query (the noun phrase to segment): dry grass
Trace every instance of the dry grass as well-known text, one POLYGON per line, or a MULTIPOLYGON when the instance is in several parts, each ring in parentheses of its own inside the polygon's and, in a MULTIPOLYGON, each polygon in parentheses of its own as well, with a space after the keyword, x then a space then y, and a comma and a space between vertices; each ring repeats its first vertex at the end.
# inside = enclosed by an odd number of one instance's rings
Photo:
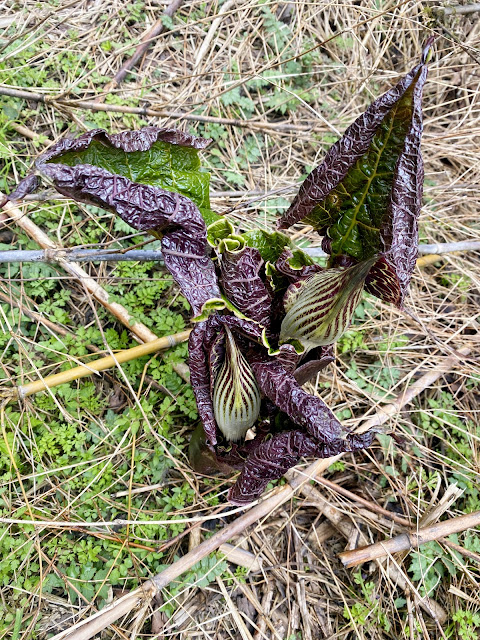
MULTIPOLYGON (((124 83, 107 97, 106 104, 140 105, 218 120, 212 124, 178 118, 143 118, 149 124, 183 126, 203 134, 216 133, 215 157, 204 154, 212 172, 213 205, 246 227, 259 223, 270 229, 303 174, 320 161, 325 150, 360 113, 418 59, 422 41, 432 32, 439 34, 425 91, 425 202, 421 219, 421 241, 435 242, 480 239, 478 211, 480 120, 480 22, 477 15, 437 17, 432 2, 266 2, 233 0, 217 24, 209 48, 199 60, 200 47, 222 5, 194 0, 182 7, 124 83), (304 81, 283 63, 284 57, 302 56, 304 81), (247 82, 268 70, 260 92, 247 82), (270 23, 285 24, 285 41, 270 23), (247 126, 229 125, 231 119, 247 121, 247 126), (314 58, 302 54, 316 45, 314 58)), ((442 545, 416 555, 419 571, 412 571, 412 553, 363 566, 361 572, 344 569, 337 554, 364 539, 370 543, 398 534, 403 526, 319 484, 317 488, 329 505, 303 493, 259 523, 237 544, 260 561, 263 569, 240 580, 232 566, 205 589, 192 583, 174 596, 176 611, 170 619, 152 608, 137 623, 130 618, 103 634, 102 638, 157 637, 174 638, 307 640, 321 638, 462 638, 478 638, 480 624, 469 637, 452 615, 460 610, 480 615, 479 531, 458 536, 456 543, 474 554, 469 557, 442 545), (431 566, 443 568, 431 603, 415 606, 431 584, 431 566)), ((407 384, 465 345, 478 354, 480 255, 472 253, 446 257, 414 274, 408 308, 418 319, 376 301, 365 306, 365 320, 339 349, 337 361, 310 386, 351 425, 402 391, 407 384)), ((447 517, 479 508, 480 369, 475 359, 465 359, 387 425, 403 440, 399 445, 385 436, 368 452, 344 458, 327 476, 339 485, 420 525, 454 481, 464 491, 444 506, 447 517)), ((163 0, 139 2, 135 19, 128 18, 134 3, 117 0, 1 2, 1 43, 2 83, 24 89, 94 100, 166 4, 163 0), (17 83, 27 64, 35 71, 27 83, 17 83)), ((88 463, 96 472, 77 494, 53 473, 38 474, 34 421, 50 421, 52 413, 29 401, 19 409, 21 417, 6 417, 2 432, 13 436, 0 451, 14 462, 0 486, 3 517, 79 520, 78 511, 108 468, 113 480, 96 499, 101 520, 104 507, 142 522, 157 518, 149 498, 156 488, 134 478, 135 455, 143 450, 142 435, 127 429, 119 440, 113 440, 115 426, 106 426, 96 413, 74 412, 61 395, 54 396, 58 414, 76 430, 88 432, 92 425, 115 443, 108 451, 97 449, 88 463), (133 488, 146 499, 143 506, 131 502, 133 488), (17 468, 27 460, 31 466, 29 475, 17 468), (117 469, 130 469, 119 479, 117 469)), ((41 148, 65 133, 87 130, 100 122, 94 112, 30 102, 23 130, 6 126, 7 148, 3 174, 11 188, 41 148), (34 141, 28 131, 45 136, 34 141)), ((110 216, 80 210, 66 202, 29 204, 26 212, 62 246, 91 242, 92 228, 99 225, 95 241, 106 244, 126 234, 115 229, 110 216), (48 217, 52 210, 62 212, 57 224, 48 217)), ((24 586, 13 638, 48 637, 96 608, 84 595, 76 602, 24 586)), ((168 564, 207 535, 210 519, 160 543, 150 527, 124 531, 74 528, 79 541, 112 538, 127 546, 163 549, 162 563, 168 564)), ((17 359, 1 359, 6 379, 16 385, 50 371, 48 346, 41 362, 28 351, 55 331, 40 324, 33 336, 23 337, 21 321, 2 304, 1 325, 17 345, 17 359)), ((177 517, 189 518, 213 514, 212 485, 223 501, 230 479, 208 484, 190 472, 183 450, 179 450, 162 488, 190 484, 191 495, 177 517)), ((42 579, 53 571, 71 588, 72 582, 56 565, 54 547, 56 531, 10 526, 1 532, 33 546, 18 573, 37 565, 42 579)), ((57 322, 76 334, 81 326, 104 327, 111 321, 64 273, 52 271, 55 286, 70 291, 69 318, 57 322)), ((119 371, 96 382, 97 392, 120 406, 134 406, 141 412, 152 388, 145 366, 138 389, 119 371)), ((28 277, 21 271, 0 282, 1 291, 34 310, 23 288, 28 277)), ((91 265, 88 272, 104 284, 124 288, 136 283, 134 274, 117 278, 115 268, 91 265)), ((102 125, 116 131, 140 123, 129 115, 105 112, 102 125)), ((11 612, 19 592, 6 583, 1 591, 5 612, 11 612)), ((1 242, 16 245, 16 226, 0 228, 1 242)), ((319 243, 308 229, 297 228, 294 235, 306 243, 319 243)), ((83 475, 85 462, 69 469, 73 479, 83 475)), ((155 433, 157 423, 144 413, 145 424, 155 433)), ((158 436, 158 450, 173 450, 158 436)), ((174 426, 186 436, 186 420, 174 426)), ((135 557, 131 577, 143 562, 135 557)), ((117 587, 108 597, 121 595, 117 587)))

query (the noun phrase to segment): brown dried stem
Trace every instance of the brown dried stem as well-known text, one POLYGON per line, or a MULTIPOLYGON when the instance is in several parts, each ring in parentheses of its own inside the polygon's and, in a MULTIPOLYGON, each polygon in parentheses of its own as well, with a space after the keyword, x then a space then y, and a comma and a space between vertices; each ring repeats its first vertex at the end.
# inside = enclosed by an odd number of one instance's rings
POLYGON ((420 529, 416 532, 404 533, 391 539, 339 554, 340 558, 346 567, 353 567, 369 561, 373 560, 399 552, 417 548, 423 544, 433 541, 452 534, 461 532, 467 529, 480 526, 480 511, 454 518, 420 529))
POLYGON ((133 54, 121 67, 112 80, 106 86, 104 90, 106 94, 122 83, 127 74, 139 61, 154 42, 156 37, 160 35, 165 29, 163 19, 166 15, 171 18, 175 12, 179 9, 184 0, 172 0, 163 13, 162 17, 157 20, 150 29, 145 32, 141 39, 140 43, 133 54))
POLYGON ((114 113, 132 114, 162 118, 180 119, 208 123, 213 123, 244 128, 272 130, 282 132, 310 132, 323 129, 308 124, 304 125, 297 125, 274 122, 243 120, 210 116, 146 107, 130 107, 122 105, 103 104, 94 100, 74 100, 63 98, 56 98, 43 94, 6 87, 0 87, 0 94, 12 97, 58 106, 114 113))

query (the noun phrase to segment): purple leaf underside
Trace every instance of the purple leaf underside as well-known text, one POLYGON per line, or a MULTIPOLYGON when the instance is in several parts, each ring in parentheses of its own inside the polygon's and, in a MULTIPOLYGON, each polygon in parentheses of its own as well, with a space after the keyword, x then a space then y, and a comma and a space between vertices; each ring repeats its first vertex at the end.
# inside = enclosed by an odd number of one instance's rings
POLYGON ((267 329, 270 327, 271 311, 271 305, 272 299, 260 274, 264 262, 258 250, 254 248, 246 247, 236 252, 224 251, 220 258, 220 283, 228 299, 244 314, 267 329))
POLYGON ((371 446, 375 433, 372 431, 362 434, 352 434, 343 439, 338 438, 326 443, 320 443, 304 432, 299 430, 293 430, 280 433, 262 443, 250 454, 236 483, 230 490, 228 496, 229 501, 238 505, 246 505, 259 498, 270 481, 281 478, 287 470, 298 464, 302 457, 310 457, 325 458, 338 455, 343 452, 353 451, 371 446))
POLYGON ((418 253, 418 224, 423 186, 423 164, 420 149, 422 130, 422 94, 427 75, 427 55, 433 39, 429 38, 424 49, 421 62, 394 87, 374 102, 346 131, 340 140, 331 147, 321 165, 308 176, 294 201, 279 223, 279 228, 285 229, 301 220, 314 225, 321 234, 330 236, 325 246, 336 260, 346 253, 360 261, 378 253, 382 260, 371 279, 367 279, 366 290, 401 307, 408 287, 418 253))
POLYGON ((41 171, 53 181, 57 190, 61 193, 76 200, 108 209, 116 213, 126 222, 136 229, 149 232, 162 239, 162 250, 166 267, 172 275, 190 304, 194 315, 200 314, 204 305, 210 300, 220 298, 221 294, 218 285, 213 263, 207 253, 206 230, 205 223, 196 205, 189 199, 179 194, 166 191, 158 187, 134 183, 127 179, 91 165, 77 165, 73 167, 59 164, 44 164, 41 171))

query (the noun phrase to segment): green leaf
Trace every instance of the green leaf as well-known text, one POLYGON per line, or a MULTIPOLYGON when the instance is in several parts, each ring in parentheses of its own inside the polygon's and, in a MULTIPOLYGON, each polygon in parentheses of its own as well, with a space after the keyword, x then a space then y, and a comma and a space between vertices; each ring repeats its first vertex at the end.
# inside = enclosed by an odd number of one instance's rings
MULTIPOLYGON (((303 264, 313 264, 313 261, 299 249, 294 246, 289 238, 285 234, 278 232, 274 232, 270 233, 259 229, 246 232, 242 236, 247 246, 257 249, 265 262, 275 263, 285 249, 292 249, 295 257, 290 260, 294 260, 296 265, 303 264)), ((289 262, 294 269, 298 267, 289 262)))
MULTIPOLYGON (((102 168, 114 174, 120 175, 138 183, 159 187, 186 196, 198 206, 207 225, 221 217, 211 211, 209 194, 210 174, 201 166, 198 149, 193 146, 185 146, 158 139, 145 150, 125 150, 129 146, 109 144, 107 137, 92 137, 88 145, 68 151, 56 157, 51 161, 71 166, 87 164, 102 168)), ((113 135, 109 140, 116 139, 113 135)))
POLYGON ((403 150, 406 136, 411 125, 415 81, 386 115, 373 138, 366 153, 361 156, 351 168, 345 177, 329 194, 324 200, 316 205, 305 221, 318 230, 328 227, 332 245, 332 256, 347 254, 359 259, 364 259, 373 255, 380 246, 380 227, 388 206, 393 183, 396 163, 403 150))

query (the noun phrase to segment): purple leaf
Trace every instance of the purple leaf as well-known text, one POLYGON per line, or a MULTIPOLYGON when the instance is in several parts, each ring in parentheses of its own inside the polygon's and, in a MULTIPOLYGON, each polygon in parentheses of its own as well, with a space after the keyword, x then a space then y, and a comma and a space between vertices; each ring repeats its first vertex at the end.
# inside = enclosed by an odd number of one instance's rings
POLYGON ((31 173, 21 180, 14 191, 10 193, 7 197, 6 201, 19 201, 24 199, 26 195, 30 194, 36 190, 39 184, 39 179, 35 174, 31 173))
POLYGON ((221 297, 213 263, 207 254, 206 229, 205 223, 196 205, 189 199, 179 194, 166 191, 160 188, 132 182, 128 179, 91 165, 77 165, 73 167, 60 164, 44 164, 41 171, 53 181, 56 188, 59 192, 78 201, 102 207, 111 210, 136 229, 150 232, 161 239, 165 265, 175 279, 191 306, 194 315, 200 314, 205 304, 221 297))
POLYGON ((295 369, 294 374, 295 379, 299 385, 302 385, 315 376, 329 364, 335 360, 332 344, 309 351, 308 360, 303 362, 299 367, 295 369))
POLYGON ((224 251, 219 258, 220 262, 220 283, 228 299, 244 314, 267 329, 270 327, 271 305, 271 297, 260 274, 264 262, 258 250, 250 247, 245 247, 238 251, 224 251))
POLYGON ((286 471, 296 465, 302 457, 310 457, 325 458, 337 455, 340 453, 365 448, 371 445, 375 433, 371 431, 364 434, 352 434, 343 439, 338 438, 328 443, 319 443, 312 437, 299 430, 292 430, 283 432, 262 443, 248 456, 241 473, 236 483, 230 490, 228 496, 230 502, 239 505, 246 505, 260 497, 268 483, 283 476, 286 471))
POLYGON ((212 399, 208 355, 206 347, 207 331, 207 321, 203 321, 195 324, 189 338, 189 358, 190 380, 195 397, 197 408, 206 436, 208 446, 213 449, 217 442, 217 428, 214 416, 214 412, 212 399))
POLYGON ((334 415, 321 398, 309 394, 301 388, 292 374, 288 373, 279 361, 265 356, 257 351, 252 350, 247 356, 251 365, 261 392, 270 400, 297 425, 304 428, 307 432, 319 442, 326 444, 341 437, 345 433, 341 425, 334 415))
POLYGON ((280 221, 279 228, 284 229, 300 221, 311 224, 323 235, 328 235, 329 241, 326 245, 334 261, 346 254, 361 261, 380 254, 383 262, 377 270, 375 286, 366 289, 386 300, 402 305, 416 260, 418 245, 417 221, 420 209, 423 184, 423 165, 420 150, 420 142, 422 131, 422 93, 427 75, 427 53, 433 41, 430 37, 426 44, 421 62, 394 87, 374 102, 346 131, 342 138, 330 148, 322 164, 312 172, 303 184, 296 199, 280 221))

